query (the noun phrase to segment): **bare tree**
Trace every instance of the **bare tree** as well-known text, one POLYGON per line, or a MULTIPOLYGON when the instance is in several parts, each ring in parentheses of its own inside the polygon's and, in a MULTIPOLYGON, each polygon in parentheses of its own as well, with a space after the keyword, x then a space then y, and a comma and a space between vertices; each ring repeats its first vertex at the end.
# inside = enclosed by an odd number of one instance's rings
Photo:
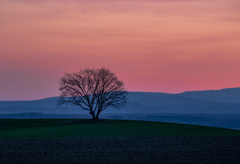
POLYGON ((98 120, 100 113, 108 107, 119 108, 123 106, 127 103, 127 96, 128 94, 126 90, 122 81, 118 80, 117 76, 108 69, 106 68, 101 68, 99 69, 82 69, 78 72, 74 73, 67 73, 61 78, 60 83, 60 87, 59 89, 61 92, 59 104, 68 104, 80 106, 83 109, 89 111, 92 116, 94 120, 98 120))

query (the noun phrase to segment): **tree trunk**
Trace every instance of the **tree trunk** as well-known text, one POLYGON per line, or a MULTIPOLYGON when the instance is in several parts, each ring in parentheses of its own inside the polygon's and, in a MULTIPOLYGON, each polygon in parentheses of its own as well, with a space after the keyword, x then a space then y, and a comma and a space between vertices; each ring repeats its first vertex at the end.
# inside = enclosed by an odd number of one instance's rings
POLYGON ((94 112, 92 110, 90 113, 92 116, 92 120, 96 120, 96 117, 94 112))
POLYGON ((98 110, 97 114, 96 115, 96 120, 100 119, 99 118, 99 115, 101 111, 102 110, 98 110))

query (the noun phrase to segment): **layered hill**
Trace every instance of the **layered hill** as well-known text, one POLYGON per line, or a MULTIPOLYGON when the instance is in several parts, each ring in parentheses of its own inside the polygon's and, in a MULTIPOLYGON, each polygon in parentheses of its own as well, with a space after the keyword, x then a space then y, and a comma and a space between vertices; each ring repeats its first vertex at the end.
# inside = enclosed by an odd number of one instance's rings
MULTIPOLYGON (((240 114, 240 88, 230 88, 228 89, 217 90, 199 91, 185 92, 177 94, 158 93, 144 92, 129 92, 129 100, 127 106, 119 110, 111 108, 107 109, 104 113, 120 113, 124 114, 139 113, 156 113, 161 114, 172 113, 203 114, 240 114)), ((44 99, 29 101, 0 101, 0 114, 24 113, 33 113, 56 114, 88 114, 88 112, 82 110, 78 107, 72 106, 58 106, 57 103, 58 97, 52 97, 44 99)))

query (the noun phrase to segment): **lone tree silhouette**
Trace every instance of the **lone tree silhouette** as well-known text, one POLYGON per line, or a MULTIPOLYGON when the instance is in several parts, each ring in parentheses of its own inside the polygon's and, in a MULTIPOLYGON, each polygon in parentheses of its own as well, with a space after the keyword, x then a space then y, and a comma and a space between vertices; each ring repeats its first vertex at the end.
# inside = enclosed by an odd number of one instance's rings
POLYGON ((67 73, 61 78, 60 82, 60 86, 59 90, 61 91, 59 102, 60 105, 67 104, 79 106, 83 109, 88 111, 92 116, 92 120, 98 120, 100 113, 108 107, 120 108, 124 106, 127 102, 127 97, 128 93, 126 90, 122 81, 118 80, 117 76, 108 69, 103 67, 99 69, 80 69, 80 71, 75 73, 67 73))

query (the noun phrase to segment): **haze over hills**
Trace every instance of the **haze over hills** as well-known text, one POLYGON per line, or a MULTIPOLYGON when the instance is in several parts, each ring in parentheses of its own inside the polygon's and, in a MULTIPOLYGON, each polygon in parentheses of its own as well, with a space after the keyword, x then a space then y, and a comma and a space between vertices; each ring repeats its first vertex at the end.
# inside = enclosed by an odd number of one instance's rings
MULTIPOLYGON (((117 109, 110 108, 104 111, 100 114, 100 118, 109 119, 123 119, 138 120, 153 121, 168 122, 189 124, 219 127, 225 128, 240 129, 240 88, 229 88, 227 89, 217 90, 199 91, 185 92, 177 94, 142 92, 129 92, 129 100, 127 106, 119 110, 117 109)), ((72 106, 57 106, 58 96, 44 99, 29 101, 0 101, 0 118, 91 118, 88 111, 84 111, 78 107, 72 106)))
POLYGON ((206 100, 208 100, 220 102, 239 103, 240 103, 240 88, 225 88, 227 89, 215 90, 198 91, 194 91, 184 92, 179 95, 181 95, 187 97, 196 98, 206 100))
MULTIPOLYGON (((230 114, 239 113, 240 115, 240 88, 227 88, 229 89, 215 90, 199 91, 185 92, 177 94, 160 93, 146 92, 129 92, 129 100, 127 106, 119 110, 110 108, 103 112, 106 113, 226 113, 230 114)), ((57 103, 58 97, 52 97, 44 99, 29 101, 0 101, 0 113, 10 113, 33 112, 39 112, 49 114, 88 114, 87 111, 84 111, 74 106, 58 106, 57 103)))

